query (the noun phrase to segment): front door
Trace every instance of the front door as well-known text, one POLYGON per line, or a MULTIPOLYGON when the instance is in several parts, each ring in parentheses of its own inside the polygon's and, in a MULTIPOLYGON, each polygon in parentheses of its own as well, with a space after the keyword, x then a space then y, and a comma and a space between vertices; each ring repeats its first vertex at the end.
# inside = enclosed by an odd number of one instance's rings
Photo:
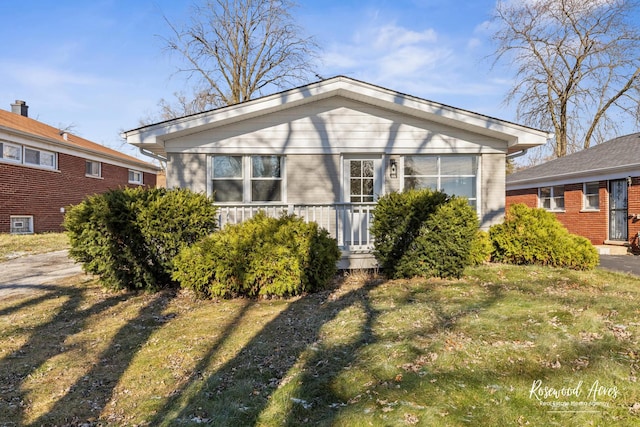
POLYGON ((609 239, 612 240, 626 241, 628 238, 628 225, 627 182, 625 178, 620 180, 613 180, 609 182, 609 239))
POLYGON ((342 217, 345 245, 350 246, 366 246, 370 241, 369 228, 372 212, 371 204, 376 201, 382 190, 382 156, 371 156, 361 155, 345 157, 343 163, 343 174, 344 178, 343 193, 343 200, 346 204, 342 217))

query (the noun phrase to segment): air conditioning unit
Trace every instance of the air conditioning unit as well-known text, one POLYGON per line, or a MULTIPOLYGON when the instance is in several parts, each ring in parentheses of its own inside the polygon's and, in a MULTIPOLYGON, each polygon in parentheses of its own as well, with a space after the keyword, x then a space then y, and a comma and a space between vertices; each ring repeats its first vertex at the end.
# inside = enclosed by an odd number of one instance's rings
POLYGON ((10 234, 33 234, 33 216, 10 216, 10 234))

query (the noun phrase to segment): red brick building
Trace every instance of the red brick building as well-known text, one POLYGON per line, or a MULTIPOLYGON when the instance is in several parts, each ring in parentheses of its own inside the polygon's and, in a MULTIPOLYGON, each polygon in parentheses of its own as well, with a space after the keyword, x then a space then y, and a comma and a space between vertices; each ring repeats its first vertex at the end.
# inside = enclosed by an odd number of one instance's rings
POLYGON ((639 251, 640 215, 640 132, 616 138, 582 151, 506 176, 506 208, 515 203, 523 203, 531 207, 541 207, 553 212, 571 233, 586 237, 595 245, 606 245, 627 246, 635 251, 639 251))
POLYGON ((0 109, 0 233, 31 233, 60 231, 66 208, 82 201, 86 196, 125 186, 142 186, 155 187, 158 170, 156 166, 32 119, 28 118, 28 108, 24 101, 16 101, 11 112, 0 109))

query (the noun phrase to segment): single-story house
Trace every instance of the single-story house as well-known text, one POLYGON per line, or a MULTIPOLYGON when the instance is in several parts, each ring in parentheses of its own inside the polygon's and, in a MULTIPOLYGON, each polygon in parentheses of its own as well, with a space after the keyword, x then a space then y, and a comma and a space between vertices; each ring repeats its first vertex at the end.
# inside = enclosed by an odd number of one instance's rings
POLYGON ((0 110, 0 233, 30 233, 61 231, 66 207, 80 203, 86 196, 125 186, 156 186, 157 166, 69 133, 28 117, 27 103, 19 100, 12 104, 12 111, 0 110))
POLYGON ((638 250, 638 236, 640 232, 640 132, 616 138, 581 151, 508 175, 506 181, 507 207, 515 203, 523 203, 531 207, 541 207, 555 213, 557 217, 571 233, 586 237, 595 245, 604 245, 600 252, 608 253, 607 245, 623 246, 638 250))
POLYGON ((220 207, 221 223, 240 221, 259 209, 275 213, 285 210, 316 221, 330 231, 346 254, 369 253, 372 243, 368 231, 371 212, 379 195, 408 188, 431 187, 466 198, 475 207, 484 229, 502 220, 505 206, 505 160, 508 155, 546 143, 550 135, 546 132, 405 94, 343 76, 339 76, 238 104, 145 126, 123 133, 128 142, 167 161, 167 187, 184 187, 213 196, 220 207))

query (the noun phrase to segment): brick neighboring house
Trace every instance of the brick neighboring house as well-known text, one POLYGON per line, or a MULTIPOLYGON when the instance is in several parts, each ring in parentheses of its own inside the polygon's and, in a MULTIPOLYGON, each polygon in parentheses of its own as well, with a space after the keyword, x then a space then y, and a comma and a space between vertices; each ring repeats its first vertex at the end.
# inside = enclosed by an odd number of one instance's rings
POLYGON ((611 245, 629 247, 635 252, 639 251, 640 215, 640 132, 616 138, 573 154, 506 176, 506 208, 516 203, 523 203, 531 207, 541 207, 553 212, 571 233, 586 237, 595 245, 611 245))
POLYGON ((24 101, 16 101, 11 111, 0 110, 0 233, 31 233, 60 231, 66 208, 82 201, 86 196, 125 186, 137 186, 154 187, 159 168, 151 164, 29 118, 28 107, 24 101))

